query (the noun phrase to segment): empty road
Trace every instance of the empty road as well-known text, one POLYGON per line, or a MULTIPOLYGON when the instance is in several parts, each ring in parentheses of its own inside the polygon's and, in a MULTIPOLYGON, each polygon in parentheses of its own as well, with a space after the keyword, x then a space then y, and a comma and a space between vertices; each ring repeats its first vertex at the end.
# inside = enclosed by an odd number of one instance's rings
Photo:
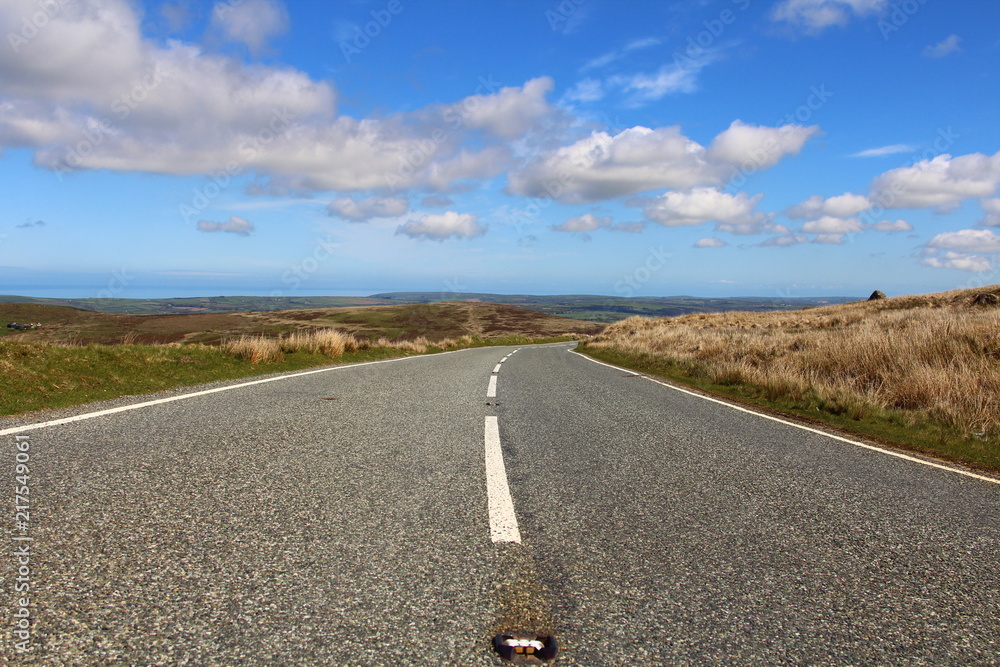
POLYGON ((489 643, 494 634, 518 625, 555 634, 561 646, 558 665, 1000 665, 1000 483, 890 456, 685 393, 635 374, 596 363, 561 345, 484 348, 128 398, 53 414, 0 420, 10 539, 0 561, 6 624, 0 662, 47 665, 498 665, 489 643), (157 400, 153 405, 92 415, 157 400))

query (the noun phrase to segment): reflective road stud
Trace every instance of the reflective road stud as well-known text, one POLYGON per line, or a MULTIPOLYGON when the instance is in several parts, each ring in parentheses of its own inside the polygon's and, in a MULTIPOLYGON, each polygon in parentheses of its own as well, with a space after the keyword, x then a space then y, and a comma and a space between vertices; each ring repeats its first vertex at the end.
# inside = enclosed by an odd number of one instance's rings
POLYGON ((494 647, 500 657, 517 664, 540 664, 555 658, 558 648, 554 637, 548 635, 518 636, 507 634, 497 634, 494 639, 494 647))

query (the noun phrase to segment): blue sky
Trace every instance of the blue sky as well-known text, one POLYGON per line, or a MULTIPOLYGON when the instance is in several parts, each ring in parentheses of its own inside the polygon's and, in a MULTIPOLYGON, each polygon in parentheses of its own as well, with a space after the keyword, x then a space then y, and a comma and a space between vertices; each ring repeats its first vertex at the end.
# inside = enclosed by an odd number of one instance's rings
POLYGON ((417 0, 326 1, 282 0, 165 1, 89 0, 4 0, 0 19, 0 292, 42 296, 353 295, 402 290, 549 294, 814 296, 918 293, 1000 283, 1000 125, 1000 4, 975 0, 698 0, 655 2, 592 0, 484 2, 417 0))

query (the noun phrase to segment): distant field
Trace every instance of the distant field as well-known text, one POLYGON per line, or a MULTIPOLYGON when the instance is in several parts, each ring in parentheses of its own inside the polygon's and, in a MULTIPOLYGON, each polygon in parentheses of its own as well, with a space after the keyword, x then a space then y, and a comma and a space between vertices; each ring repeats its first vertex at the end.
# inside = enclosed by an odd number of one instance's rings
POLYGON ((656 317, 682 315, 692 313, 737 311, 758 312, 797 309, 856 301, 861 297, 796 298, 768 297, 706 298, 685 296, 628 298, 591 295, 567 295, 545 296, 468 293, 397 292, 361 297, 211 297, 167 299, 66 299, 62 300, 0 295, 0 302, 11 302, 70 307, 101 312, 138 315, 143 314, 207 314, 237 312, 313 309, 383 305, 423 304, 462 301, 511 305, 551 315, 597 322, 611 323, 633 315, 656 317))
POLYGON ((387 338, 394 341, 425 337, 432 341, 469 335, 482 338, 509 336, 545 337, 567 334, 595 334, 604 327, 600 323, 561 318, 506 305, 468 302, 380 306, 360 306, 301 310, 155 315, 138 315, 98 312, 68 307, 23 303, 0 303, 0 324, 11 322, 39 322, 43 327, 32 331, 15 332, 5 328, 0 329, 0 336, 24 342, 117 344, 124 341, 145 344, 187 343, 220 344, 224 339, 246 335, 260 335, 274 337, 296 331, 332 328, 366 339, 387 338))
POLYGON ((674 318, 630 318, 609 326, 603 333, 580 348, 593 356, 808 419, 817 420, 910 450, 1000 472, 1000 306, 974 304, 978 294, 1000 295, 1000 285, 989 288, 839 305, 794 312, 701 314, 674 318))
POLYGON ((0 328, 0 414, 17 414, 29 410, 47 409, 213 381, 294 370, 333 363, 353 362, 495 344, 526 344, 584 337, 604 329, 602 324, 555 317, 502 304, 452 303, 354 307, 257 312, 162 315, 135 315, 98 312, 31 303, 0 303, 0 318, 6 322, 39 323, 40 328, 23 331, 0 328))

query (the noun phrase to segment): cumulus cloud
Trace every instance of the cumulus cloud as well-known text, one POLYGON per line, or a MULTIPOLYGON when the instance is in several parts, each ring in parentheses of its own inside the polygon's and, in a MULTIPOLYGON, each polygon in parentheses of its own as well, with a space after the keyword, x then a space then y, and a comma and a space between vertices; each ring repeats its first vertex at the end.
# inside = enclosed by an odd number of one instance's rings
POLYGON ((862 17, 882 12, 889 6, 889 0, 782 0, 773 7, 771 14, 772 20, 785 23, 803 30, 808 34, 817 34, 832 26, 845 26, 854 15, 862 17))
POLYGON ((445 108, 443 117, 450 122, 472 129, 484 129, 500 137, 510 139, 520 136, 530 129, 542 118, 550 116, 554 110, 546 100, 546 95, 553 89, 554 83, 550 77, 540 77, 528 81, 521 87, 505 87, 494 93, 473 95, 445 108))
POLYGON ((213 6, 211 26, 229 41, 243 43, 254 53, 259 53, 272 38, 285 33, 289 26, 289 18, 287 10, 281 0, 242 0, 238 3, 218 2, 213 6))
POLYGON ((808 237, 801 235, 786 234, 779 236, 770 238, 759 244, 762 247, 788 247, 808 242, 808 237))
POLYGON ((396 231, 396 235, 404 235, 414 238, 422 238, 439 241, 451 238, 475 238, 486 233, 487 227, 479 224, 477 215, 449 211, 443 214, 432 214, 426 215, 417 220, 411 220, 399 226, 396 231))
POLYGON ((1000 254, 1000 235, 988 229, 966 229, 954 232, 947 232, 936 235, 927 243, 927 247, 962 253, 989 254, 1000 254))
POLYGON ((790 124, 779 127, 753 126, 735 119, 728 129, 717 135, 709 147, 708 158, 714 161, 731 164, 742 168, 751 167, 758 170, 772 167, 785 157, 798 154, 809 139, 820 132, 819 126, 802 126, 790 124))
POLYGON ((813 234, 835 234, 840 235, 849 233, 862 231, 862 226, 860 222, 857 218, 843 219, 830 216, 824 216, 824 217, 814 220, 805 223, 802 228, 802 232, 813 234))
POLYGON ((247 220, 243 218, 235 216, 231 216, 229 220, 225 222, 216 222, 204 220, 200 220, 197 224, 197 229, 204 232, 227 232, 245 236, 249 236, 255 229, 253 225, 247 220))
POLYGON ((994 227, 1000 227, 1000 198, 992 198, 990 199, 982 199, 980 203, 985 215, 980 221, 981 226, 994 227))
POLYGON ((738 225, 758 225, 768 220, 767 214, 754 210, 763 195, 749 196, 743 192, 732 195, 713 188, 696 188, 688 192, 671 191, 657 197, 634 200, 631 204, 641 206, 644 214, 649 220, 668 227, 685 226, 694 226, 713 221, 723 224, 738 225))
POLYGON ((596 201, 662 188, 686 189, 720 184, 748 161, 758 168, 769 168, 786 156, 796 154, 819 129, 790 125, 774 128, 749 126, 736 121, 716 138, 709 149, 684 136, 676 126, 653 129, 640 126, 629 128, 613 136, 605 132, 596 132, 572 144, 545 152, 525 166, 509 174, 508 191, 512 194, 534 197, 546 197, 572 203, 596 201))
POLYGON ((819 244, 842 244, 844 239, 845 234, 820 234, 813 238, 812 243, 819 244))
POLYGON ((728 244, 721 239, 709 237, 711 238, 702 238, 695 242, 693 246, 695 248, 717 248, 726 247, 728 244))
POLYGON ((610 228, 612 224, 612 220, 611 216, 606 216, 598 217, 592 214, 588 213, 581 216, 569 219, 561 225, 553 227, 554 231, 575 232, 588 232, 603 228, 610 228))
POLYGON ((975 197, 987 197, 994 194, 1000 181, 1000 152, 991 156, 978 153, 956 157, 946 154, 938 156, 931 160, 923 160, 914 165, 890 170, 875 178, 871 185, 872 193, 870 199, 887 208, 916 208, 935 207, 941 209, 955 208, 964 199, 975 197))
POLYGON ((884 220, 880 221, 870 226, 870 228, 876 231, 889 233, 900 232, 913 231, 914 227, 906 221, 901 219, 894 220, 896 221, 884 220))
MULTIPOLYGON (((33 39, 0 50, 0 146, 33 149, 36 165, 59 171, 99 169, 181 175, 232 172, 258 175, 258 192, 400 190, 417 187, 443 193, 473 180, 493 177, 510 166, 512 140, 535 129, 557 111, 544 100, 553 83, 547 77, 467 98, 453 105, 436 105, 386 117, 361 119, 338 115, 334 86, 292 68, 252 64, 173 39, 165 42, 144 39, 135 3, 125 0, 77 0, 66 4, 33 39)), ((217 19, 235 37, 253 46, 281 27, 281 20, 261 20, 251 26, 237 19, 252 8, 283 9, 277 0, 245 0, 217 19)), ((20 34, 22 17, 38 10, 35 0, 5 0, 0 5, 0 34, 20 34)))
POLYGON ((373 218, 402 216, 409 211, 409 203, 407 199, 399 197, 374 197, 362 200, 357 200, 346 197, 341 197, 330 203, 326 209, 331 216, 336 216, 355 221, 364 221, 373 218))
POLYGON ((937 256, 926 257, 921 260, 921 264, 934 268, 961 270, 973 272, 987 272, 992 271, 992 263, 984 257, 962 253, 949 251, 937 256))
POLYGON ((817 218, 826 216, 842 218, 849 218, 871 208, 872 204, 866 196, 849 193, 828 198, 816 195, 786 210, 785 214, 794 219, 806 219, 817 218))
POLYGON ((961 38, 955 34, 951 34, 939 43, 926 47, 922 53, 925 57, 936 59, 943 58, 953 53, 961 51, 960 44, 961 38))

